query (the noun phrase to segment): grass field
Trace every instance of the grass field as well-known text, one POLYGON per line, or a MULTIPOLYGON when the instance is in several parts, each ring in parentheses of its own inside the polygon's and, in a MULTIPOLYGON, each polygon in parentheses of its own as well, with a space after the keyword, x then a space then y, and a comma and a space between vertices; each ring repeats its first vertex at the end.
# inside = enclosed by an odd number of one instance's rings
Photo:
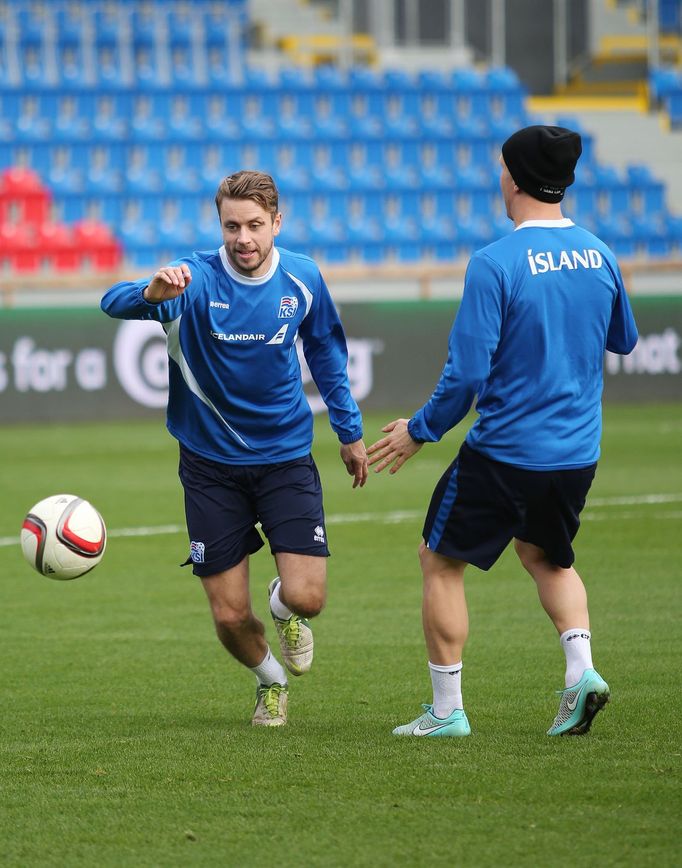
MULTIPOLYGON (((464 696, 474 735, 468 739, 396 739, 390 728, 415 716, 431 695, 420 625, 420 587, 416 549, 431 488, 460 443, 465 425, 424 450, 395 477, 372 477, 364 490, 352 491, 325 419, 318 420, 315 452, 325 485, 330 546, 328 607, 316 622, 316 658, 312 673, 292 683, 289 725, 279 732, 250 728, 254 682, 217 644, 198 580, 178 567, 187 549, 174 444, 160 422, 0 428, 0 649, 0 864, 8 866, 499 866, 679 866, 680 598, 682 499, 682 405, 607 407, 602 459, 577 544, 577 564, 590 592, 595 663, 612 686, 612 701, 585 738, 551 739, 544 734, 559 704, 554 690, 563 687, 563 657, 556 636, 536 601, 535 590, 509 549, 489 574, 470 569, 468 587, 472 635, 465 655, 464 696), (37 499, 63 490, 91 499, 106 518, 111 536, 103 563, 92 573, 69 584, 43 579, 23 562, 16 540, 23 515, 37 499)), ((256 610, 266 618, 266 585, 273 575, 272 558, 265 550, 251 560, 256 610)), ((366 418, 366 442, 374 440, 387 416, 366 418)))

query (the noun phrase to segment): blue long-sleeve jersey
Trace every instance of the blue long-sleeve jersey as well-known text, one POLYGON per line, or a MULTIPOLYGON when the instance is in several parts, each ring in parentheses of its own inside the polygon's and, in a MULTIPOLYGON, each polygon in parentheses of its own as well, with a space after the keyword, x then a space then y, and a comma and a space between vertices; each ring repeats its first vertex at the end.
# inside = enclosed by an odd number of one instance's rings
POLYGON ((477 393, 478 418, 465 439, 471 447, 493 459, 531 470, 571 469, 596 463, 600 453, 604 350, 625 354, 631 352, 639 336, 614 254, 595 235, 565 219, 549 221, 530 221, 473 255, 467 270, 462 301, 450 334, 448 357, 432 398, 409 420, 408 431, 418 441, 437 441, 466 415, 477 393))
POLYGON ((104 294, 100 307, 111 317, 158 320, 166 331, 169 362, 168 430, 181 443, 202 456, 228 464, 265 464, 290 460, 309 454, 313 437, 313 418, 303 387, 295 340, 300 335, 306 362, 329 411, 330 424, 343 444, 362 438, 362 419, 357 405, 351 394, 347 371, 347 349, 343 329, 327 287, 315 263, 309 257, 274 248, 271 268, 263 277, 249 278, 234 271, 223 246, 218 251, 200 252, 174 262, 188 264, 192 282, 179 297, 156 304, 146 302, 142 294, 152 278, 116 284, 104 294))

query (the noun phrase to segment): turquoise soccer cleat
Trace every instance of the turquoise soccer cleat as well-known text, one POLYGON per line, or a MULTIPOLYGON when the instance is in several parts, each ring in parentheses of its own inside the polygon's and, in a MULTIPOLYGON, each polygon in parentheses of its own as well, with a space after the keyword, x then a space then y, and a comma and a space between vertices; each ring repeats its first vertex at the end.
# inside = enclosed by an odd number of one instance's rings
POLYGON ((443 719, 435 717, 432 712, 432 706, 424 704, 425 713, 408 724, 396 727, 393 731, 393 735, 406 736, 441 736, 460 737, 470 735, 471 730, 468 720, 464 711, 456 708, 448 717, 443 719))
POLYGON ((610 690, 608 685, 594 669, 590 668, 585 671, 577 684, 562 691, 558 691, 561 695, 559 710, 555 719, 547 734, 551 736, 558 735, 581 735, 587 733, 596 714, 606 705, 610 697, 610 690))

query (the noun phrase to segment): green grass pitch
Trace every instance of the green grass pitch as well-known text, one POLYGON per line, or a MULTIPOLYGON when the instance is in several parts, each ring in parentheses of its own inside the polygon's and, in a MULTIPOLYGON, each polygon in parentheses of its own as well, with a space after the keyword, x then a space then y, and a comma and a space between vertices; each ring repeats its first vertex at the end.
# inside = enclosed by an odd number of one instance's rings
MULTIPOLYGON (((330 546, 328 606, 316 622, 316 664, 304 679, 291 679, 290 724, 279 732, 250 728, 254 680, 220 649, 198 581, 178 565, 186 556, 181 490, 176 474, 177 448, 160 422, 0 428, 0 697, 0 863, 7 866, 485 866, 679 865, 680 599, 682 492, 682 404, 606 408, 602 460, 576 545, 578 566, 590 593, 595 663, 612 687, 612 701, 585 738, 551 739, 544 735, 558 707, 554 690, 563 687, 563 654, 531 584, 509 549, 491 572, 468 571, 471 637, 465 653, 464 696, 474 735, 465 740, 392 738, 391 728, 414 717, 431 695, 421 631, 417 544, 431 488, 461 442, 464 424, 441 443, 427 446, 395 477, 372 475, 365 490, 352 490, 325 418, 317 420, 315 455, 323 477, 330 546), (24 513, 39 498, 64 491, 91 499, 104 515, 111 535, 104 561, 90 574, 67 584, 42 578, 24 563, 16 540, 24 513)), ((255 610, 267 619, 266 587, 274 572, 267 548, 251 560, 255 610)), ((372 442, 391 415, 366 417, 366 443, 372 442)))

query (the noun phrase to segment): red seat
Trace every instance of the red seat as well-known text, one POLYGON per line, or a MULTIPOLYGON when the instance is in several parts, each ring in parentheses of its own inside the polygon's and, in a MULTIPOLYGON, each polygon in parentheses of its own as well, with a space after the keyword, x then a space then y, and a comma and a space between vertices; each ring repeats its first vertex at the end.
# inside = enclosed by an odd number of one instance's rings
POLYGON ((37 271, 41 265, 41 255, 39 243, 33 228, 26 224, 2 223, 0 227, 0 262, 9 264, 10 269, 23 273, 37 271))
POLYGON ((94 220, 84 220, 76 223, 73 227, 74 240, 81 249, 83 255, 89 260, 92 267, 97 270, 113 270, 120 266, 122 261, 122 247, 119 241, 115 238, 107 225, 94 220))
POLYGON ((22 167, 11 167, 0 173, 0 222, 27 222, 35 225, 43 222, 48 219, 51 200, 51 194, 43 185, 37 173, 30 169, 22 167))
POLYGON ((78 242, 74 237, 69 226, 65 224, 56 222, 47 222, 38 226, 37 237, 43 261, 47 262, 49 266, 59 271, 72 271, 81 267, 84 254, 78 242))

